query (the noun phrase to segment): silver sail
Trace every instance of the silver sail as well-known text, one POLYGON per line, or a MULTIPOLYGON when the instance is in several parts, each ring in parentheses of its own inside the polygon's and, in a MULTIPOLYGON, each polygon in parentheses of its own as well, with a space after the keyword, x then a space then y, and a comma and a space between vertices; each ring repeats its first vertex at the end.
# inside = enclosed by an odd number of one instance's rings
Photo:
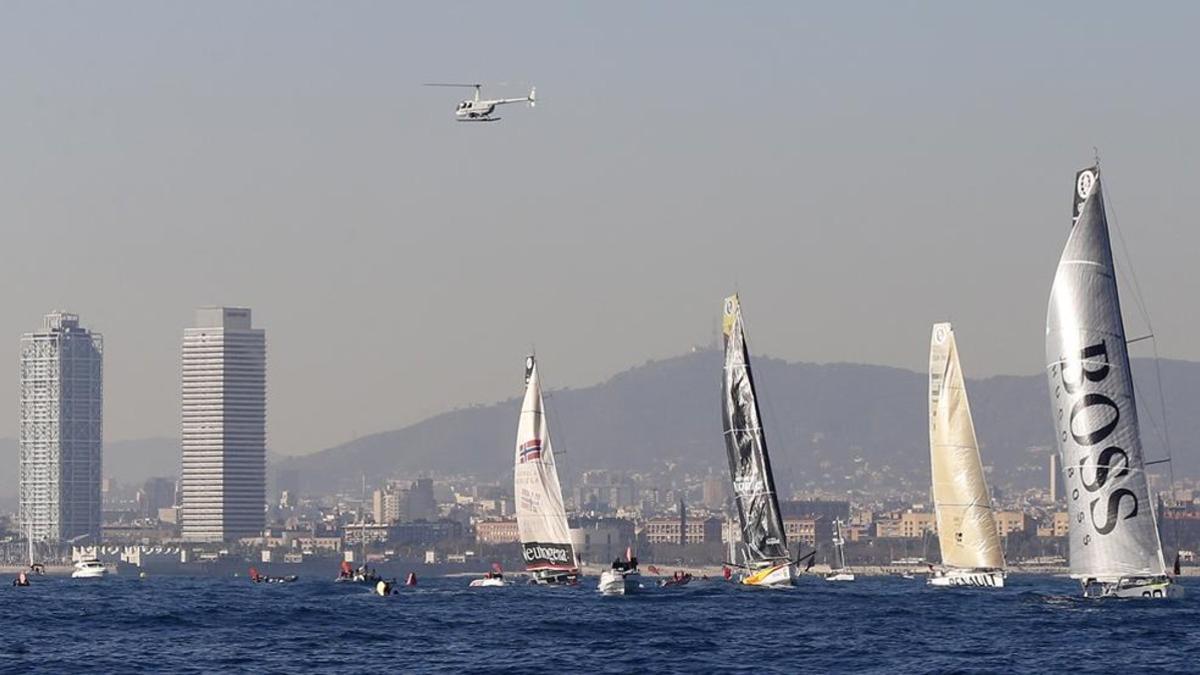
POLYGON ((544 413, 543 402, 536 363, 533 357, 529 357, 526 374, 527 386, 520 413, 514 461, 514 488, 518 526, 526 569, 530 571, 545 570, 574 571, 577 567, 547 422, 544 413))
POLYGON ((929 424, 933 496, 943 566, 972 569, 1003 569, 1004 560, 991 501, 985 479, 952 326, 948 322, 933 325, 930 349, 929 424))
POLYGON ((741 526, 747 564, 752 566, 789 560, 789 554, 760 416, 745 339, 738 295, 725 298, 723 324, 725 355, 722 389, 723 426, 732 481, 741 526))
POLYGON ((1062 462, 1069 508, 1070 565, 1072 577, 1105 581, 1166 573, 1144 462, 1120 304, 1098 167, 1078 171, 1075 187, 1075 221, 1059 263, 1051 291, 1047 317, 1046 358, 1055 435, 1062 462))

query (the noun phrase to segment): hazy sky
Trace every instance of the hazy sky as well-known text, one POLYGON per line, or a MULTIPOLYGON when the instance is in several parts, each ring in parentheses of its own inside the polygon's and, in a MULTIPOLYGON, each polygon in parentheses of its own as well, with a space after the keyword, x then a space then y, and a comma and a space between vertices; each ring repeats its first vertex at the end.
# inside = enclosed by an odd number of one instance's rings
POLYGON ((586 386, 648 359, 671 356, 711 339, 723 295, 741 289, 753 351, 793 360, 866 362, 924 369, 930 323, 953 319, 969 376, 1041 370, 1047 290, 1068 228, 1072 174, 1100 146, 1107 184, 1165 356, 1200 360, 1197 194, 1200 101, 1195 72, 1200 3, 729 3, 149 2, 0 3, 0 289, 0 336, 8 336, 10 358, 0 360, 0 382, 10 382, 11 414, 0 416, 0 436, 15 436, 19 339, 55 307, 76 312, 106 339, 106 436, 111 440, 178 433, 179 342, 198 304, 247 304, 269 337, 270 449, 283 454, 307 452, 455 407, 517 395, 526 351, 535 343, 549 387, 586 386), (509 82, 484 92, 514 96, 536 83, 540 106, 504 108, 500 124, 460 124, 452 119, 459 91, 420 87, 423 81, 509 82))

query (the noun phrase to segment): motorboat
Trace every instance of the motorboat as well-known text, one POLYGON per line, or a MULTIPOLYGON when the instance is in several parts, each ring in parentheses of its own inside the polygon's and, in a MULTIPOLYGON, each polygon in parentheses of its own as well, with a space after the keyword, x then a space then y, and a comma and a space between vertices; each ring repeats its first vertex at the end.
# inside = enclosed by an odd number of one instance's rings
POLYGON ((500 587, 507 586, 507 583, 503 577, 489 572, 483 578, 475 579, 470 582, 469 587, 475 588, 486 587, 500 587))
POLYGON ((614 560, 611 568, 601 573, 597 591, 605 595, 624 595, 636 592, 640 587, 640 573, 637 567, 637 557, 627 556, 627 560, 614 560))
POLYGON ((95 559, 85 559, 75 563, 71 577, 76 579, 83 578, 102 578, 106 576, 108 572, 104 565, 99 561, 95 559))
POLYGON ((337 583, 356 583, 361 584, 374 585, 383 578, 376 571, 364 565, 354 568, 349 562, 343 561, 341 567, 339 574, 334 580, 337 583))
POLYGON ((474 588, 487 587, 502 587, 507 585, 501 568, 498 563, 493 563, 492 570, 488 571, 482 578, 472 580, 468 586, 474 588))
POLYGON ((252 582, 257 583, 290 583, 298 580, 298 575, 274 576, 264 575, 258 572, 257 568, 251 567, 249 571, 249 577, 252 582))
POLYGON ((660 587, 674 587, 687 585, 693 579, 693 575, 690 573, 680 571, 676 571, 670 579, 662 579, 658 582, 660 587))

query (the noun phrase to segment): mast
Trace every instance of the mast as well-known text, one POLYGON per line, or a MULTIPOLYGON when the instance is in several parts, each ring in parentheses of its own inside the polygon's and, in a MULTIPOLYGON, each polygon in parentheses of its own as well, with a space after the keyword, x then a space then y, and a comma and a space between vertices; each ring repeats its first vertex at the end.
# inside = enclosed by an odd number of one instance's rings
POLYGON ((971 569, 1004 569, 1004 559, 989 493, 984 474, 953 330, 950 322, 933 325, 930 347, 929 376, 929 423, 932 487, 942 564, 948 567, 971 569))
POLYGON ((360 549, 361 557, 360 564, 365 570, 366 560, 366 523, 365 519, 366 499, 366 479, 365 472, 362 476, 362 487, 361 506, 359 515, 360 519, 360 549))
POLYGON ((724 365, 722 385, 722 419, 725 441, 747 565, 776 564, 790 559, 758 406, 738 295, 725 298, 723 324, 724 346, 724 365))
POLYGON ((1073 224, 1054 278, 1047 311, 1046 356, 1051 408, 1068 501, 1070 566, 1072 577, 1107 582, 1133 577, 1165 575, 1165 566, 1146 474, 1114 265, 1098 166, 1077 171, 1073 204, 1073 224))
POLYGON ((836 551, 838 565, 837 569, 841 570, 846 568, 844 549, 845 540, 842 534, 840 519, 835 519, 834 524, 834 543, 836 551))
POLYGON ((514 460, 514 493, 516 500, 516 513, 524 560, 528 571, 548 570, 569 571, 577 570, 561 488, 556 468, 548 424, 545 417, 539 377, 535 358, 531 355, 526 362, 526 390, 520 412, 514 460))

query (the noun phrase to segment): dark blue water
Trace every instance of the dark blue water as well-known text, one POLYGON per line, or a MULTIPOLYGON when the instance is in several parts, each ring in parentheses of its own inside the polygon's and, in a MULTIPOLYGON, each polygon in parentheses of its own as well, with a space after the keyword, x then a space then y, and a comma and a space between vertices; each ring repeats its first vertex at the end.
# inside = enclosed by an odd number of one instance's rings
POLYGON ((600 597, 591 578, 580 588, 467 589, 465 578, 426 579, 388 599, 367 590, 314 579, 279 585, 254 585, 244 579, 112 577, 101 581, 40 580, 31 588, 0 587, 0 672, 378 672, 600 672, 641 673, 856 671, 867 672, 1049 672, 1196 671, 1200 664, 1200 580, 1184 580, 1188 596, 1178 601, 1099 601, 1078 599, 1076 585, 1068 579, 1015 575, 1000 591, 928 589, 919 581, 880 576, 837 585, 814 579, 788 591, 747 588, 719 581, 697 582, 680 589, 649 589, 641 596, 600 597))

